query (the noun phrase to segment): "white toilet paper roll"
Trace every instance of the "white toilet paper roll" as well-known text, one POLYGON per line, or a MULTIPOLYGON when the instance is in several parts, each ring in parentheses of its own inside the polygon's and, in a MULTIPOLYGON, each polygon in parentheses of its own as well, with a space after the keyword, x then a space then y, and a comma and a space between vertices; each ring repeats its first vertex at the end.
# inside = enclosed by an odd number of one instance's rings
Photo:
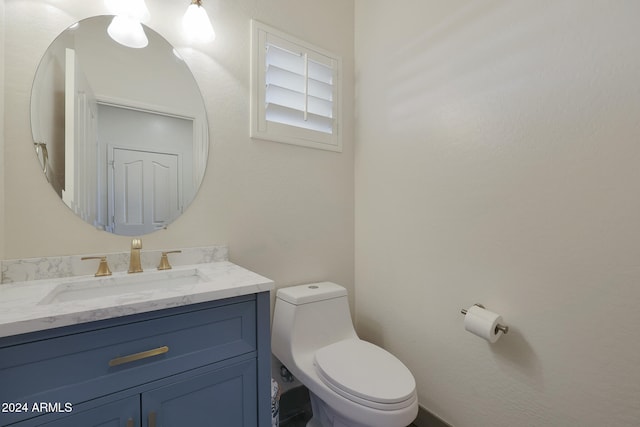
POLYGON ((495 343, 503 333, 502 331, 496 331, 496 327, 502 322, 502 317, 498 314, 475 305, 468 309, 464 319, 465 330, 492 343, 495 343))

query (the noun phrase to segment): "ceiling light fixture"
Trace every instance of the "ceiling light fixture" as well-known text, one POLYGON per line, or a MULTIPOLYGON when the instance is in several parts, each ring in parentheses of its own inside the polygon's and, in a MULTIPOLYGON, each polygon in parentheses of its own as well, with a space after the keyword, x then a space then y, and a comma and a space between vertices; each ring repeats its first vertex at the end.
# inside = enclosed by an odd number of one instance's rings
POLYGON ((124 46, 132 48, 145 48, 148 44, 148 38, 147 38, 141 23, 137 20, 128 16, 120 15, 116 15, 113 19, 107 30, 110 37, 115 41, 124 46))
POLYGON ((215 38, 215 33, 206 11, 202 5, 202 0, 191 0, 191 3, 188 7, 183 17, 183 29, 188 39, 191 41, 203 43, 213 41, 215 38))
POLYGON ((115 41, 127 47, 134 48, 145 48, 148 44, 148 40, 142 26, 141 22, 146 21, 150 18, 150 14, 144 0, 105 0, 105 4, 111 12, 115 15, 107 30, 110 37, 115 41))

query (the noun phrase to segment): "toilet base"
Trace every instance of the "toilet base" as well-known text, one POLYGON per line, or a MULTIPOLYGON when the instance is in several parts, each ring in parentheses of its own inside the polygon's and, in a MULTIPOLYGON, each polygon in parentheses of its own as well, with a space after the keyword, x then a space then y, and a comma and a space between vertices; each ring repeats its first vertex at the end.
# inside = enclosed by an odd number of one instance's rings
POLYGON ((310 390, 309 393, 312 409, 313 417, 306 425, 306 427, 368 427, 370 426, 362 425, 353 421, 345 419, 336 413, 312 392, 310 390))

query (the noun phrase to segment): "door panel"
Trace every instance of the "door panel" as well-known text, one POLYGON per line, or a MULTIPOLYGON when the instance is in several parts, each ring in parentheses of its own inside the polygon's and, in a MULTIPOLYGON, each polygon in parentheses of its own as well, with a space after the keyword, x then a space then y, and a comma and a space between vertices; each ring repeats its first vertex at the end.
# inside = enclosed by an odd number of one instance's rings
POLYGON ((171 218, 179 208, 177 194, 177 175, 176 166, 168 160, 174 160, 167 157, 166 162, 162 163, 155 161, 151 162, 153 178, 152 198, 153 202, 152 222, 155 229, 163 227, 171 218), (168 193, 170 195, 176 195, 176 197, 167 197, 168 193))
POLYGON ((121 167, 124 173, 116 173, 116 188, 123 188, 119 196, 116 200, 116 207, 118 200, 122 205, 122 212, 125 214, 119 223, 126 224, 132 226, 144 226, 144 213, 143 208, 144 204, 143 175, 143 160, 134 160, 129 162, 123 162, 117 169, 121 167))
POLYGON ((110 205, 113 206, 112 225, 114 232, 121 235, 142 235, 164 227, 181 213, 181 199, 179 181, 179 155, 173 154, 114 148, 113 153, 113 190, 110 194, 110 205))
POLYGON ((66 49, 65 56, 65 112, 64 185, 61 191, 63 202, 84 220, 90 223, 95 223, 97 216, 97 196, 98 182, 96 157, 97 153, 97 100, 73 49, 66 49))
POLYGON ((257 412, 256 383, 257 377, 255 360, 250 360, 233 366, 215 371, 142 394, 143 416, 143 426, 148 427, 182 427, 187 426, 256 427, 257 423, 257 412))

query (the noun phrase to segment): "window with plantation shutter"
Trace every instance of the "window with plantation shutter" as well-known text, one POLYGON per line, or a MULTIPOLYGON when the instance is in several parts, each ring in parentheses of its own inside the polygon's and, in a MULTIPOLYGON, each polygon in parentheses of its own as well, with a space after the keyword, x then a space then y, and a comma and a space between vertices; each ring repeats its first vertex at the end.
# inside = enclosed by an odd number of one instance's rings
POLYGON ((337 56, 256 21, 252 21, 252 66, 251 137, 335 151, 342 151, 340 132, 340 74, 341 60, 337 56))

